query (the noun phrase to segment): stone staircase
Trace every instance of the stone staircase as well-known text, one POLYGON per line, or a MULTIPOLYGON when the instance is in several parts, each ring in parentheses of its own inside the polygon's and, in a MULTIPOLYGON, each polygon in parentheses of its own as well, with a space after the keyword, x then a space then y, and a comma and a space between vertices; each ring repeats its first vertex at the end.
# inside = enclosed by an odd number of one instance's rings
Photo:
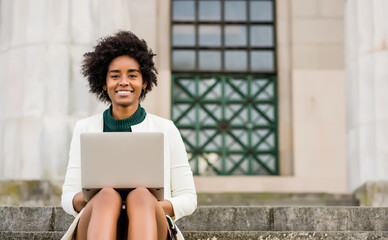
MULTIPOLYGON (((187 240, 209 240, 232 239, 266 239, 270 240, 281 239, 360 239, 388 239, 388 208, 354 207, 275 207, 201 206, 190 216, 180 219, 177 223, 187 240)), ((28 207, 2 206, 0 210, 0 239, 31 240, 29 239, 43 240, 60 239, 64 232, 74 219, 65 213, 60 207, 28 207)))

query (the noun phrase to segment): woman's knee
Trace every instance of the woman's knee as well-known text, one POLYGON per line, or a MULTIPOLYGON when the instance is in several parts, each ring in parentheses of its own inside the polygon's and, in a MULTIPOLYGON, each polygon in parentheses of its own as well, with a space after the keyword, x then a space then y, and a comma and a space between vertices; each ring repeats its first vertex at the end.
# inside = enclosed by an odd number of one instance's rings
POLYGON ((108 206, 121 208, 122 200, 120 195, 117 191, 112 188, 106 188, 108 187, 101 189, 93 198, 93 204, 99 204, 99 203, 103 204, 108 207, 108 206))
POLYGON ((148 189, 144 187, 140 187, 131 191, 128 195, 126 201, 127 201, 127 205, 132 203, 133 204, 139 205, 140 204, 150 204, 156 202, 157 202, 156 199, 148 189))

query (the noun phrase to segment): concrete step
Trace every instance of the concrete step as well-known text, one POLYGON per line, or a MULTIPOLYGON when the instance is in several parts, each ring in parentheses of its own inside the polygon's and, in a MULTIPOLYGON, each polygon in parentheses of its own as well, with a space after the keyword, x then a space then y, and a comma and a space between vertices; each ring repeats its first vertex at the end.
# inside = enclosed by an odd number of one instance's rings
MULTIPOLYGON (((182 231, 388 231, 388 208, 366 207, 199 207, 193 214, 187 217, 180 219, 177 223, 182 231)), ((67 214, 59 207, 10 207, 4 206, 0 208, 0 231, 65 231, 73 220, 73 217, 67 214)))
MULTIPOLYGON (((269 192, 243 193, 198 193, 198 205, 201 206, 358 206, 359 203, 353 194, 310 193, 273 193, 269 192)), ((63 181, 45 180, 4 180, 0 182, 0 205, 25 206, 60 206, 60 197, 61 197, 63 181)), ((362 200, 371 198, 363 195, 362 200)))
MULTIPOLYGON (((247 240, 251 239, 264 240, 281 240, 285 239, 290 240, 342 240, 363 240, 367 239, 369 240, 388 239, 388 232, 277 232, 265 231, 267 232, 259 231, 218 231, 220 232, 209 231, 201 232, 195 231, 183 232, 185 240, 230 240, 243 239, 247 240)), ((21 231, 17 232, 5 231, 0 231, 0 239, 9 240, 58 240, 63 236, 64 232, 60 231, 30 232, 21 231)))

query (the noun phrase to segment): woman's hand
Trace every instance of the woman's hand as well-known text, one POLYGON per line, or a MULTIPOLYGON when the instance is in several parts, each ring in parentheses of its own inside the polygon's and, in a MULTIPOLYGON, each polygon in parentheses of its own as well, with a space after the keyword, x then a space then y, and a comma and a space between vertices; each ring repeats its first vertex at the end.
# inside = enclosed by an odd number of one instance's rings
POLYGON ((74 208, 78 213, 86 206, 87 202, 85 200, 82 192, 79 192, 74 196, 73 201, 73 206, 74 208))
POLYGON ((170 201, 166 200, 163 200, 158 202, 160 206, 161 206, 165 213, 166 214, 170 216, 170 217, 174 217, 174 212, 173 207, 170 201))

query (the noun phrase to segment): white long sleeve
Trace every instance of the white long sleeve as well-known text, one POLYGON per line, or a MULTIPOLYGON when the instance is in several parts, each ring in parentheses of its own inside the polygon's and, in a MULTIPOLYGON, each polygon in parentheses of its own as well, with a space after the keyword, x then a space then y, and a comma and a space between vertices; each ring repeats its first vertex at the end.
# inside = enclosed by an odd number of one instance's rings
MULTIPOLYGON (((197 203, 197 198, 193 179, 193 175, 187 158, 187 154, 180 133, 173 123, 169 120, 164 119, 151 114, 147 114, 146 119, 139 124, 132 126, 132 132, 163 132, 165 136, 165 169, 164 167, 165 175, 165 199, 171 202, 174 210, 176 220, 184 216, 189 215, 196 209, 197 203)), ((69 214, 76 216, 77 214, 73 206, 73 199, 75 195, 82 190, 81 183, 81 170, 80 147, 80 134, 83 132, 103 132, 103 117, 101 113, 88 118, 78 121, 74 129, 73 136, 70 147, 69 160, 64 184, 62 188, 62 196, 61 203, 64 210, 69 214)))

